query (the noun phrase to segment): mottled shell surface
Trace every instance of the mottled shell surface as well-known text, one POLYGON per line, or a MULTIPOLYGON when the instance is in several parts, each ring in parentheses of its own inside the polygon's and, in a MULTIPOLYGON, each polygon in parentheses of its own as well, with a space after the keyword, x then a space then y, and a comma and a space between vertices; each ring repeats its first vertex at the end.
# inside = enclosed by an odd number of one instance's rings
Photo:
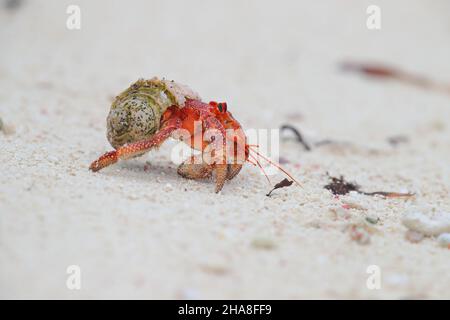
POLYGON ((148 139, 158 131, 160 127, 160 120, 163 113, 169 106, 176 105, 182 107, 187 98, 192 99, 201 100, 198 94, 193 91, 187 86, 171 81, 153 78, 149 80, 140 79, 136 82, 118 96, 117 96, 112 104, 111 109, 107 118, 107 137, 109 142, 115 149, 127 143, 148 139))

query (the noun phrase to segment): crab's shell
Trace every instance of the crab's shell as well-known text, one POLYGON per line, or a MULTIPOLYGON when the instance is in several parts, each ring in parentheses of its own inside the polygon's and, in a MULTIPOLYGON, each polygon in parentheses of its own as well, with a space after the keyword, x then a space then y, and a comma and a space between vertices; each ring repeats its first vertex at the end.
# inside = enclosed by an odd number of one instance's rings
POLYGON ((107 118, 107 137, 109 142, 115 149, 127 143, 135 142, 149 138, 159 130, 161 117, 164 112, 169 106, 176 105, 182 107, 187 98, 192 99, 201 100, 199 95, 186 86, 172 81, 160 80, 156 77, 149 80, 140 79, 119 95, 117 96, 112 104, 111 109, 107 118))

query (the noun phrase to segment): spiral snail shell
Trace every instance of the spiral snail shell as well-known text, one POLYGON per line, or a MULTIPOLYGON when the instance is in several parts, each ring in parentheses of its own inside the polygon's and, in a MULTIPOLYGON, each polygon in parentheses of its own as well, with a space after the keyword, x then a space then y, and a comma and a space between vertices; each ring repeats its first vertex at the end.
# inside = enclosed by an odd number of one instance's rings
POLYGON ((159 130, 161 117, 164 112, 169 106, 176 105, 182 107, 187 98, 192 99, 201 100, 199 95, 186 86, 173 81, 161 80, 155 77, 149 80, 140 79, 134 83, 127 89, 117 96, 113 102, 107 120, 107 138, 111 145, 116 149, 125 144, 150 138, 154 134, 159 130))

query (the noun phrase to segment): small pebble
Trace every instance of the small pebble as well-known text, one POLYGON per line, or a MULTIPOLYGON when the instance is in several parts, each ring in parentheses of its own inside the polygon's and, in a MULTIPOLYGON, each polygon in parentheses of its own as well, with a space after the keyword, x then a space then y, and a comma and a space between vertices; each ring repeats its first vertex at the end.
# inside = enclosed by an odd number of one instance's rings
POLYGON ((55 164, 59 163, 59 159, 57 157, 53 156, 48 156, 48 161, 49 161, 55 164))
POLYGON ((3 132, 4 135, 11 135, 15 133, 15 127, 12 125, 5 124, 1 118, 0 119, 0 131, 3 132))
POLYGON ((173 188, 171 184, 169 183, 167 183, 164 187, 164 191, 168 192, 173 190, 173 188))
POLYGON ((450 249, 450 233, 442 233, 437 239, 439 245, 446 248, 450 249))
POLYGON ((424 239, 424 235, 421 233, 416 231, 410 230, 409 230, 405 233, 405 237, 409 242, 413 243, 417 243, 424 239))
POLYGON ((205 264, 201 266, 201 268, 204 272, 220 276, 229 273, 229 269, 225 266, 220 264, 205 264))
POLYGON ((354 225, 350 227, 350 232, 349 230, 350 236, 350 238, 355 241, 359 244, 362 245, 366 245, 370 243, 370 236, 367 230, 360 226, 358 226, 354 225))
POLYGON ((343 202, 343 207, 346 209, 352 209, 365 211, 368 209, 363 206, 357 203, 353 202, 345 201, 347 202, 343 202))
POLYGON ((345 209, 341 207, 331 207, 330 210, 330 212, 334 214, 337 220, 338 219, 347 219, 351 218, 352 215, 345 209))
POLYGON ((266 238, 257 238, 253 240, 251 244, 254 248, 259 249, 267 250, 271 250, 276 248, 276 246, 272 239, 266 238))
POLYGON ((368 223, 373 224, 377 224, 379 221, 380 220, 379 217, 373 216, 366 216, 365 219, 368 223))
POLYGON ((408 212, 402 217, 402 222, 408 229, 422 233, 427 236, 437 236, 443 233, 450 233, 450 213, 439 213, 433 217, 429 217, 421 212, 408 212))
POLYGON ((128 194, 128 198, 131 200, 137 200, 138 198, 139 197, 135 194, 128 194))

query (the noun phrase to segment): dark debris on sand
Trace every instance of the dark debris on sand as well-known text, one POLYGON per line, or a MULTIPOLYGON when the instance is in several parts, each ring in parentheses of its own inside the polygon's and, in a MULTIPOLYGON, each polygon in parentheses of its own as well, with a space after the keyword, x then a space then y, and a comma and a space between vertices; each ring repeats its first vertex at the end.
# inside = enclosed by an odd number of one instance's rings
POLYGON ((361 187, 357 184, 346 181, 342 175, 339 178, 331 176, 327 174, 331 181, 330 183, 324 186, 324 188, 331 191, 335 195, 345 195, 350 192, 354 191, 358 193, 370 196, 374 196, 378 195, 382 196, 386 198, 408 198, 414 196, 414 193, 409 193, 389 192, 383 191, 365 192, 360 190, 361 187))

